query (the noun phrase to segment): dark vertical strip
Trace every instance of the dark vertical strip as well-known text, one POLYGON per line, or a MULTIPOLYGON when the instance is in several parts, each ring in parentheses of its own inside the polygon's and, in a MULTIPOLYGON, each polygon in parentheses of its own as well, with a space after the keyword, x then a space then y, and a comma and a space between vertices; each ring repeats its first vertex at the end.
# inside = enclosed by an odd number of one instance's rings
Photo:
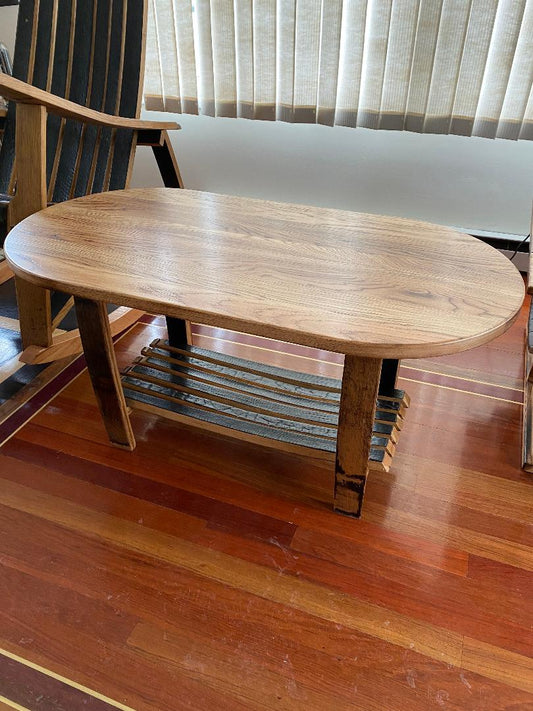
MULTIPOLYGON (((92 31, 93 17, 93 3, 83 0, 77 3, 73 40, 74 53, 72 63, 70 80, 67 90, 66 98, 80 105, 85 105, 87 100, 88 86, 91 58, 92 31)), ((65 124, 61 148, 61 152, 53 194, 52 202, 60 202, 69 198, 72 183, 74 179, 74 173, 81 134, 81 123, 68 120, 65 124)))
MULTIPOLYGON (((24 81, 28 79, 29 64, 33 33, 36 31, 35 24, 35 13, 36 5, 35 0, 21 0, 18 14, 18 18, 13 66, 13 76, 24 81)), ((4 133, 0 153, 0 192, 6 193, 10 191, 15 152, 15 116, 16 108, 13 101, 9 107, 4 128, 4 133)))
POLYGON ((388 394, 392 394, 396 387, 399 367, 399 361, 394 359, 384 359, 382 363, 382 368, 379 387, 379 394, 385 395, 388 394))
POLYGON ((55 52, 55 46, 57 38, 58 1, 59 0, 53 0, 52 20, 50 46, 50 59, 48 65, 48 73, 46 87, 47 92, 51 90, 55 52))
MULTIPOLYGON (((89 107, 99 111, 103 109, 105 100, 110 32, 110 17, 111 9, 110 0, 95 0, 94 52, 92 59, 90 94, 88 102, 89 107)), ((101 131, 97 127, 86 125, 85 130, 84 142, 79 163, 77 178, 73 193, 74 197, 82 196, 91 191, 91 185, 98 152, 99 140, 101 131)))
MULTIPOLYGON (((68 71, 68 67, 72 14, 72 0, 59 0, 58 5, 56 34, 50 90, 53 94, 64 97, 66 91, 68 71)), ((47 181, 50 185, 58 144, 62 122, 59 117, 49 114, 47 122, 47 181)))
MULTIPOLYGON (((95 49, 98 6, 98 0, 94 0, 93 7, 92 32, 88 76, 88 85, 86 102, 86 106, 90 106, 92 93, 94 60, 95 49)), ((72 182, 69 194, 69 198, 75 197, 80 167, 84 151, 85 144, 85 140, 87 133, 88 124, 83 124, 81 130, 81 134, 78 146, 74 171, 74 178, 72 182)))
POLYGON ((47 1, 42 1, 39 6, 38 18, 35 43, 35 54, 33 64, 33 74, 31 78, 31 83, 38 88, 45 89, 47 85, 49 65, 52 60, 51 55, 51 47, 53 20, 53 2, 47 1))
POLYGON ((29 50, 28 64, 26 81, 32 84, 35 61, 35 54, 37 41, 38 19, 40 8, 40 0, 35 0, 33 11, 33 21, 32 23, 33 29, 31 37, 31 42, 29 50))
MULTIPOLYGON (((125 0, 114 0, 112 4, 112 13, 110 27, 109 52, 107 70, 107 78, 103 109, 105 113, 115 114, 117 109, 116 105, 121 66, 123 8, 125 0)), ((100 132, 100 139, 91 192, 96 193, 103 191, 106 177, 109 153, 111 148, 111 142, 112 130, 104 128, 100 132)))
MULTIPOLYGON (((145 5, 144 0, 129 0, 127 18, 125 30, 125 43, 127 55, 123 65, 119 109, 120 116, 134 117, 138 115, 138 108, 139 86, 142 74, 141 64, 144 52, 144 37, 145 5)), ((132 151, 133 141, 133 132, 119 129, 116 133, 109 187, 111 190, 123 188, 127 185, 130 165, 133 159, 132 151)))
MULTIPOLYGON (((113 113, 117 114, 120 113, 120 104, 122 88, 124 66, 126 39, 126 29, 128 13, 128 0, 123 5, 122 11, 121 34, 120 54, 117 81, 117 91, 115 99, 115 107, 113 113)), ((117 129, 112 129, 111 136, 110 149, 108 155, 104 185, 104 190, 109 190, 110 180, 117 134, 117 129)))
POLYGON ((172 317, 166 317, 166 321, 168 337, 168 342, 170 346, 178 348, 183 348, 188 345, 188 341, 186 321, 185 320, 172 317))
MULTIPOLYGON (((70 17, 69 30, 67 36, 67 51, 65 75, 65 84, 61 95, 67 97, 70 90, 71 77, 74 49, 74 34, 75 20, 77 8, 77 0, 72 0, 69 17, 70 17)), ((62 118, 59 124, 59 128, 56 147, 48 187, 48 201, 52 200, 60 159, 64 132, 66 121, 62 118)))

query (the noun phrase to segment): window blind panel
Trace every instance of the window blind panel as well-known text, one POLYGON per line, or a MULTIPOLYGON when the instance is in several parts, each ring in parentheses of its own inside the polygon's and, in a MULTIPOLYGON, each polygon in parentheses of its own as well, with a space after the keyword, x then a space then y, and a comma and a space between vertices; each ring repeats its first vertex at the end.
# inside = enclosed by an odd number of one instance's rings
POLYGON ((383 83, 379 124, 379 128, 401 130, 404 126, 409 86, 415 43, 417 22, 420 0, 394 0, 392 7, 390 26, 390 32, 383 83))
POLYGON ((524 120, 533 81, 533 63, 530 59, 533 55, 533 2, 528 2, 525 8, 515 53, 507 86, 496 136, 502 138, 517 140, 520 134, 520 127, 524 120))
POLYGON ((276 74, 276 0, 253 0, 253 44, 254 66, 254 119, 275 120, 276 74))
POLYGON ((450 133, 512 139, 531 139, 533 64, 533 0, 149 0, 145 89, 146 106, 151 109, 215 115, 437 133, 450 133))
MULTIPOLYGON (((199 113, 211 116, 216 116, 214 79, 213 52, 211 23, 210 0, 195 0, 194 11, 194 38, 196 49, 196 54, 198 85, 198 95, 199 113)), ((154 0, 158 3, 163 0, 154 0)))
POLYGON ((424 122, 424 132, 437 133, 448 133, 451 114, 455 98, 455 93, 461 62, 470 11, 470 0, 444 0, 437 40, 424 122))
POLYGON ((497 11, 492 39, 487 60, 483 82, 473 130, 473 135, 495 138, 514 57, 514 53, 519 34, 525 7, 525 0, 500 0, 497 11))
POLYGON ((407 103, 407 113, 405 121, 405 129, 416 132, 422 132, 424 127, 424 120, 432 75, 436 47, 441 18, 442 0, 421 0, 419 10, 411 77, 407 103))
POLYGON ((318 123, 334 126, 335 112, 339 71, 341 33, 343 6, 342 0, 322 0, 321 14, 320 45, 318 76, 317 114, 316 119, 318 123))
POLYGON ((162 79, 165 92, 165 107, 166 111, 181 112, 181 95, 178 62, 178 56, 176 30, 173 2, 164 3, 155 3, 156 17, 156 25, 158 32, 161 60, 162 79))
POLYGON ((520 130, 519 139, 528 140, 533 140, 533 90, 530 90, 530 93, 527 106, 525 111, 524 120, 521 126, 520 130))
POLYGON ((145 104, 148 109, 169 111, 179 113, 183 111, 197 114, 197 90, 191 4, 190 0, 150 0, 148 10, 145 88, 146 86, 145 104))
POLYGON ((366 20, 367 4, 366 0, 344 0, 340 42, 339 73, 337 95, 337 101, 335 113, 335 125, 356 127, 357 123, 364 47, 365 40, 364 31, 366 20))
POLYGON ((225 117, 237 117, 237 94, 235 40, 235 25, 233 0, 217 0, 210 3, 212 36, 213 60, 213 75, 215 94, 215 115, 225 117))
POLYGON ((254 94, 254 86, 253 33, 253 21, 252 4, 247 0, 235 0, 235 33, 236 55, 236 77, 237 117, 253 119, 254 94))
MULTIPOLYGON (((175 35, 177 40, 178 70, 182 112, 198 114, 196 63, 192 9, 191 0, 173 0, 173 12, 175 35)), ((166 65, 162 65, 165 76, 169 73, 166 65)))
POLYGON ((361 76, 361 89, 357 125, 368 128, 378 128, 379 122, 382 90, 388 46, 390 22, 392 11, 392 0, 368 0, 368 4, 365 34, 365 40, 361 76))
POLYGON ((462 135, 471 135, 483 80, 486 61, 492 36, 497 7, 499 0, 473 0, 471 5, 469 18, 457 84, 450 128, 451 133, 462 135))
POLYGON ((293 120, 296 122, 315 123, 318 91, 318 72, 320 64, 321 0, 297 0, 296 13, 295 44, 294 95, 294 115, 293 120))
POLYGON ((277 6, 276 43, 276 120, 293 122, 294 88, 295 35, 296 25, 296 0, 278 0, 277 6))
POLYGON ((147 109, 157 111, 165 111, 165 93, 162 82, 161 51, 161 43, 159 42, 158 31, 155 14, 155 9, 154 0, 150 0, 148 8, 146 49, 145 76, 144 80, 145 84, 145 105, 147 109))

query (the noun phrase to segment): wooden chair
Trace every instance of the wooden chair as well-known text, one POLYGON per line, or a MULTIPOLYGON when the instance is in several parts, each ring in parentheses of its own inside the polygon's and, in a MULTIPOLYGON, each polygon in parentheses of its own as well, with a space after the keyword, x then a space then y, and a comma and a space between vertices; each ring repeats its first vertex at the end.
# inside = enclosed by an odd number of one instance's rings
MULTIPOLYGON (((9 103, 0 155, 0 209, 7 204, 7 229, 11 228, 25 217, 51 204, 92 193, 126 188, 129 184, 136 146, 151 145, 166 187, 182 187, 182 181, 167 131, 180 128, 176 123, 139 120, 143 79, 147 8, 147 0, 20 0, 12 77, 0 73, 0 93, 9 103)), ((16 280, 20 327, 24 349, 21 360, 28 363, 42 363, 82 352, 77 329, 54 337, 53 331, 71 305, 71 300, 64 300, 53 316, 50 291, 16 280)), ((114 334, 132 323, 140 314, 122 309, 109 316, 114 334)), ((0 266, 0 283, 11 276, 5 260, 0 266)), ((185 325, 178 323, 172 326, 177 333, 185 325)))
MULTIPOLYGON (((12 73, 12 64, 10 55, 6 47, 0 41, 0 73, 11 75, 12 73)), ((5 200, 2 201, 0 196, 0 238, 7 233, 7 208, 8 202, 5 200)), ((0 96, 0 146, 1 146, 5 125, 5 121, 7 114, 6 102, 2 96, 0 96)), ((0 251, 0 271, 2 266, 3 256, 1 250, 0 251)), ((1 278, 0 283, 2 283, 1 278)))
MULTIPOLYGON (((530 306, 528 321, 526 331, 525 354, 524 385, 522 455, 522 460, 523 468, 527 471, 533 473, 533 297, 530 306)), ((527 290, 528 294, 533 295, 533 252, 531 244, 531 233, 533 230, 533 212, 532 215, 530 233, 528 282, 527 290)))

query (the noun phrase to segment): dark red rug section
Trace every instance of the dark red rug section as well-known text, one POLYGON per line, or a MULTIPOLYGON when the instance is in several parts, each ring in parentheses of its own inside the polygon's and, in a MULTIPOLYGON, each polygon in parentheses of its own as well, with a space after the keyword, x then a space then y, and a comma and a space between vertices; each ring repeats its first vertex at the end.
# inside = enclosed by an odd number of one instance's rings
POLYGON ((23 707, 29 711, 88 711, 116 711, 117 707, 97 698, 82 690, 73 687, 51 676, 27 666, 0 653, 0 696, 23 707))

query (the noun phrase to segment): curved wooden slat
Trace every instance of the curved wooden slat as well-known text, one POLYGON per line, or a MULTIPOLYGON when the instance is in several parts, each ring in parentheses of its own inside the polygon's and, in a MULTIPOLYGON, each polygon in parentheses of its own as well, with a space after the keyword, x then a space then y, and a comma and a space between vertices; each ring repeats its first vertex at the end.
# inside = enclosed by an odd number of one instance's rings
POLYGON ((0 94, 11 101, 44 106, 49 112, 62 117, 74 119, 81 122, 102 127, 121 128, 135 130, 176 130, 181 127, 176 122, 152 121, 138 119, 126 118, 107 114, 87 108, 43 91, 7 75, 0 75, 0 94))

